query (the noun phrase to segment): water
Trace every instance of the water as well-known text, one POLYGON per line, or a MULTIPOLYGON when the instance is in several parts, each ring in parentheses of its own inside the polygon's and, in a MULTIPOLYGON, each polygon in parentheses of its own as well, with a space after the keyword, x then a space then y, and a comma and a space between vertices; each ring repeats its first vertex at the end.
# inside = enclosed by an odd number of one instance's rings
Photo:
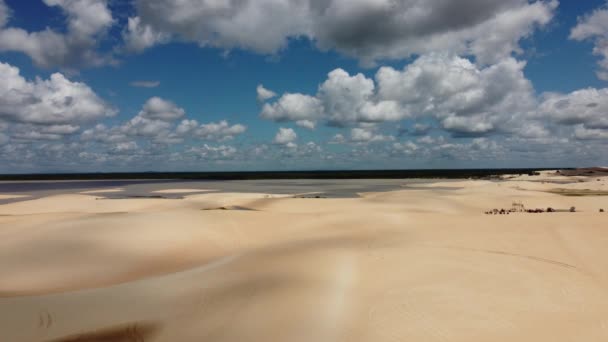
POLYGON ((26 198, 0 200, 0 204, 8 203, 61 194, 75 194, 85 191, 122 188, 122 192, 95 193, 96 196, 112 199, 158 197, 170 199, 181 198, 189 193, 173 194, 158 193, 155 191, 173 189, 188 189, 211 190, 217 192, 266 193, 299 196, 319 196, 325 198, 348 198, 357 197, 358 193, 369 192, 381 192, 401 189, 414 188, 418 184, 439 181, 424 179, 365 179, 343 180, 247 180, 225 181, 194 181, 172 180, 152 180, 62 181, 22 181, 0 182, 0 194, 17 194, 31 196, 26 198))

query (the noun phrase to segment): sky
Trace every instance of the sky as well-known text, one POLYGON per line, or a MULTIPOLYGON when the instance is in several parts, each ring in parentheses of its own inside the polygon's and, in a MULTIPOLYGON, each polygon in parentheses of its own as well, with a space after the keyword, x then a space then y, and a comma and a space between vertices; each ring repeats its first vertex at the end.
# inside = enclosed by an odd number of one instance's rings
POLYGON ((455 168, 564 167, 608 165, 608 2, 597 0, 203 0, 0 0, 0 173, 171 171, 384 169, 455 168))

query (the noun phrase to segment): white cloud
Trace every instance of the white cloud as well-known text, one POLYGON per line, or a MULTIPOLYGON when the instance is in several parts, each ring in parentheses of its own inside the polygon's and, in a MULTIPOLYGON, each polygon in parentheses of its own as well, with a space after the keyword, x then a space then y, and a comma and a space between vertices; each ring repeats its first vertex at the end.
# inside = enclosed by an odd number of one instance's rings
POLYGON ((116 111, 100 98, 95 93, 90 87, 83 83, 72 82, 59 73, 52 74, 48 80, 37 78, 33 81, 29 81, 22 77, 19 69, 8 64, 0 62, 0 105, 0 119, 15 122, 45 125, 70 125, 89 122, 115 115, 116 111))
POLYGON ((68 137, 80 130, 80 126, 76 125, 42 125, 22 123, 14 123, 11 125, 6 125, 9 131, 7 132, 13 140, 17 140, 22 142, 41 141, 45 140, 52 141, 67 140, 68 137))
POLYGON ((50 133, 45 133, 38 131, 28 130, 30 131, 17 131, 12 133, 11 136, 12 139, 23 141, 34 141, 49 140, 53 140, 57 141, 62 139, 63 135, 50 133))
POLYGON ((407 111, 417 116, 429 116, 438 120, 443 128, 455 134, 485 134, 494 131, 512 131, 519 127, 518 122, 525 120, 527 113, 535 108, 536 104, 532 85, 525 77, 523 71, 525 63, 509 58, 482 69, 463 58, 441 54, 432 54, 420 57, 401 71, 388 67, 381 68, 376 76, 380 98, 399 102, 407 111))
POLYGON ((224 49, 241 48, 267 54, 272 54, 287 44, 287 37, 298 36, 308 29, 307 21, 308 1, 260 0, 253 1, 249 0, 236 2, 214 1, 184 0, 137 0, 136 4, 139 18, 138 26, 150 27, 153 32, 161 32, 181 40, 194 42, 202 46, 210 46, 224 49), (268 24, 268 18, 272 18, 272 25, 268 24))
POLYGON ((608 5, 605 4, 591 13, 579 19, 577 26, 572 29, 570 35, 570 39, 581 41, 584 40, 593 40, 595 44, 593 52, 603 59, 599 62, 600 69, 597 73, 598 78, 608 81, 608 5))
POLYGON ((43 128, 43 132, 48 133, 64 135, 72 134, 76 132, 80 129, 80 126, 76 125, 71 125, 67 124, 65 125, 55 125, 47 126, 43 128))
POLYGON ((608 10, 604 4, 601 8, 595 9, 592 13, 582 17, 578 19, 578 24, 572 29, 570 34, 570 38, 575 39, 585 39, 596 36, 605 36, 608 32, 608 10))
POLYGON ((314 123, 322 114, 323 108, 320 100, 311 96, 300 94, 292 94, 288 93, 280 97, 276 102, 264 104, 260 115, 262 118, 279 122, 290 121, 307 121, 314 123))
MULTIPOLYGON (((12 51, 21 52, 27 55, 39 66, 48 68, 57 66, 72 69, 79 66, 98 65, 110 62, 112 58, 100 56, 95 50, 100 39, 115 22, 105 0, 42 0, 47 6, 58 7, 63 11, 67 18, 67 32, 63 33, 48 28, 42 31, 34 32, 29 32, 20 28, 6 27, 0 24, 0 51, 12 51)), ((6 12, 4 0, 0 0, 0 17, 6 12)), ((0 18, 6 24, 6 14, 4 19, 0 18)))
MULTIPOLYGON (((546 93, 539 97, 535 93, 531 83, 524 74, 525 63, 509 57, 495 64, 483 67, 461 57, 444 54, 431 54, 421 56, 400 70, 389 67, 380 67, 373 80, 360 74, 352 76, 340 68, 330 72, 314 96, 302 94, 286 94, 263 108, 261 117, 277 121, 292 121, 301 125, 302 120, 320 121, 332 126, 345 126, 351 128, 350 142, 390 141, 395 138, 375 131, 377 123, 414 119, 424 122, 402 132, 414 135, 425 135, 434 125, 450 133, 454 137, 477 137, 493 135, 515 136, 524 139, 540 141, 557 136, 592 137, 600 140, 604 135, 600 130, 608 130, 608 89, 581 89, 568 94, 546 93), (315 110, 300 110, 307 107, 301 103, 310 103, 315 110), (575 133, 574 125, 582 125, 575 133)), ((332 142, 345 141, 344 136, 340 139, 333 139, 332 142)))
POLYGON ((341 69, 336 69, 328 74, 328 78, 324 83, 320 85, 317 97, 320 99, 324 106, 327 121, 332 125, 342 126, 360 122, 370 122, 393 121, 402 119, 408 115, 400 110, 396 102, 392 101, 384 101, 374 102, 375 88, 374 81, 361 74, 351 76, 345 71, 341 69))
POLYGON ((111 147, 112 154, 113 153, 132 153, 133 151, 137 151, 139 148, 138 144, 134 141, 130 141, 126 142, 121 142, 117 143, 111 147))
POLYGON ((0 0, 0 28, 3 28, 8 22, 11 15, 11 11, 10 10, 4 1, 5 0, 0 0))
POLYGON ((56 6, 61 8, 66 14, 68 18, 68 31, 79 37, 88 38, 108 28, 114 22, 106 0, 42 0, 48 6, 56 6))
MULTIPOLYGON (((538 116, 558 125, 574 130, 572 136, 577 139, 584 140, 604 140, 608 139, 608 103, 608 88, 597 89, 595 88, 585 88, 567 94, 553 93, 547 93, 543 94, 543 100, 539 107, 537 114, 538 116)), ((541 137, 549 138, 550 134, 545 127, 537 129, 544 129, 544 135, 538 135, 541 137)))
POLYGON ((194 120, 183 119, 177 127, 176 129, 176 133, 182 135, 184 135, 189 134, 199 127, 199 125, 198 121, 194 120))
POLYGON ((239 124, 230 125, 225 119, 216 123, 200 124, 195 120, 184 120, 176 127, 176 133, 181 136, 193 136, 203 140, 224 141, 233 139, 234 137, 243 133, 247 130, 246 126, 239 124))
POLYGON ((205 144, 203 146, 190 148, 186 153, 192 154, 200 158, 209 160, 218 159, 226 159, 231 158, 237 153, 237 149, 235 147, 226 145, 212 146, 205 144))
POLYGON ((339 134, 335 134, 330 141, 330 143, 335 144, 342 144, 346 142, 346 139, 343 134, 337 133, 339 134))
MULTIPOLYGON (((185 115, 185 110, 179 107, 171 101, 165 100, 159 97, 152 97, 146 101, 141 110, 138 114, 130 120, 119 127, 110 129, 110 131, 117 131, 128 136, 143 137, 150 138, 159 143, 174 143, 181 142, 180 138, 171 133, 172 130, 175 125, 174 122, 185 115)), ((115 135, 116 133, 109 135, 115 135)))
POLYGON ((577 125, 575 129, 574 134, 575 138, 582 140, 608 140, 608 129, 598 129, 590 128, 592 129, 587 128, 583 125, 577 125))
POLYGON ((294 142, 297 138, 297 134, 296 133, 293 129, 289 128, 285 128, 281 127, 277 133, 274 139, 275 144, 285 145, 294 144, 294 142))
POLYGON ((160 86, 160 81, 134 81, 129 84, 133 87, 146 88, 155 88, 159 86, 160 86))
POLYGON ((170 34, 158 31, 151 26, 141 23, 141 18, 137 17, 128 18, 127 26, 123 32, 123 38, 126 50, 132 53, 140 52, 155 45, 168 42, 170 38, 170 34))
POLYGON ((193 131, 195 136, 202 139, 207 140, 216 140, 221 141, 233 139, 234 137, 243 133, 246 131, 246 127, 240 124, 230 125, 225 119, 217 123, 210 123, 201 125, 193 131))
POLYGON ((544 116, 559 124, 568 125, 573 125, 582 124, 587 128, 595 128, 608 129, 608 88, 598 89, 590 88, 575 91, 568 94, 548 93, 543 95, 544 99, 539 108, 539 114, 544 116))
MULTIPOLYGON (((273 103, 267 103, 262 110, 261 117, 279 122, 308 120, 314 122, 321 120, 332 126, 356 126, 414 118, 431 118, 437 120, 442 128, 456 135, 483 135, 495 132, 517 133, 521 128, 523 122, 530 119, 530 113, 536 109, 537 103, 532 85, 525 77, 523 71, 525 64, 510 57, 488 67, 479 67, 467 59, 447 54, 428 54, 420 57, 402 70, 386 67, 379 68, 374 80, 358 74, 352 76, 342 69, 337 69, 329 73, 327 80, 321 84, 315 96, 287 93, 273 103)), ((420 132, 426 132, 430 128, 420 126, 420 132)))
POLYGON ((249 50, 264 54, 274 54, 286 46, 290 38, 307 37, 314 41, 320 49, 333 49, 360 59, 364 63, 370 64, 379 59, 400 59, 433 51, 445 51, 454 53, 475 55, 481 63, 493 63, 520 50, 518 44, 521 39, 530 35, 536 27, 545 26, 552 18, 558 1, 498 0, 466 0, 457 2, 441 0, 405 0, 401 1, 383 0, 335 0, 323 1, 247 0, 226 2, 189 0, 136 0, 137 16, 129 22, 130 32, 141 32, 137 36, 145 36, 144 43, 132 44, 142 49, 164 40, 156 38, 160 33, 178 40, 194 42, 202 46, 210 46, 228 50, 236 48, 249 50), (272 18, 272 25, 268 25, 268 18, 272 18))
POLYGON ((353 128, 350 135, 351 137, 351 141, 357 143, 383 142, 390 141, 394 141, 395 139, 394 137, 380 134, 378 134, 372 129, 357 128, 353 128))
POLYGON ((300 127, 312 130, 314 130, 316 126, 316 121, 308 120, 299 120, 295 122, 296 125, 300 127))
POLYGON ((141 115, 137 115, 122 126, 120 130, 129 135, 136 136, 147 137, 151 137, 164 136, 168 135, 170 130, 173 125, 171 122, 157 119, 150 119, 145 117, 141 115))
POLYGON ((315 96, 288 93, 283 95, 273 103, 266 103, 262 109, 260 117, 278 122, 295 121, 298 126, 313 129, 319 119, 323 119, 331 126, 346 126, 356 124, 399 120, 408 117, 409 113, 403 111, 396 101, 377 100, 374 81, 361 74, 352 76, 342 69, 336 69, 328 74, 328 79, 319 86, 318 92, 315 96))
POLYGON ((396 152, 404 154, 409 155, 415 154, 419 149, 419 146, 414 143, 410 141, 409 141, 401 143, 401 142, 394 143, 392 147, 396 152))
POLYGON ((415 123, 412 128, 409 132, 411 135, 418 136, 425 135, 433 128, 429 125, 427 124, 415 123))
POLYGON ((175 121, 185 116, 185 110, 170 101, 157 97, 152 97, 145 102, 140 112, 134 117, 120 125, 109 127, 100 123, 92 128, 86 129, 80 136, 81 140, 109 144, 113 144, 127 142, 133 139, 145 139, 158 144, 178 144, 191 137, 204 140, 215 141, 224 141, 232 139, 246 131, 246 126, 239 124, 231 125, 225 120, 214 123, 201 124, 197 121, 192 119, 183 119, 179 123, 175 121))
POLYGON ((169 121, 173 121, 180 118, 185 115, 185 111, 181 108, 176 105, 171 101, 165 100, 159 97, 153 97, 147 100, 139 114, 143 118, 153 120, 169 121))
POLYGON ((271 90, 267 89, 261 84, 259 84, 256 89, 258 102, 264 102, 276 96, 277 96, 277 94, 271 90))
POLYGON ((125 133, 118 127, 109 128, 103 124, 98 124, 93 127, 83 131, 80 137, 83 141, 92 141, 106 143, 114 143, 127 141, 129 139, 125 133))
POLYGON ((428 135, 417 139, 417 142, 423 144, 434 144, 439 142, 441 143, 443 142, 443 138, 441 135, 440 137, 436 139, 428 135))

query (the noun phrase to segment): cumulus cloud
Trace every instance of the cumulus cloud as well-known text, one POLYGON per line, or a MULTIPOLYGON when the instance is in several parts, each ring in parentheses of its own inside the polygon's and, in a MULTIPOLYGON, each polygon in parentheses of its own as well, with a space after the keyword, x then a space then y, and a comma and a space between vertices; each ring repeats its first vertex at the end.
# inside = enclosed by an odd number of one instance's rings
POLYGON ((39 66, 47 68, 54 67, 61 67, 72 69, 79 66, 100 65, 110 62, 111 58, 99 55, 95 50, 100 39, 114 23, 113 19, 106 0, 42 0, 47 6, 60 8, 67 18, 67 29, 65 33, 48 28, 42 31, 34 32, 29 32, 21 28, 7 27, 7 8, 4 0, 0 0, 0 51, 12 51, 21 52, 27 55, 39 66))
POLYGON ((80 136, 81 140, 86 141, 91 141, 105 143, 115 143, 127 141, 129 138, 123 130, 119 127, 114 127, 110 128, 103 124, 98 124, 93 127, 87 129, 82 132, 80 136))
MULTIPOLYGON (((167 0, 137 0, 136 4, 137 12, 137 26, 149 28, 151 32, 162 33, 180 40, 194 42, 202 46, 210 46, 224 49, 241 48, 268 54, 273 53, 286 45, 288 37, 296 37, 308 30, 308 19, 306 15, 309 11, 308 1, 293 1, 271 0, 224 2, 212 1, 185 0, 181 1, 167 0), (272 18, 272 25, 268 25, 268 18, 272 18)), ((136 31, 130 28, 130 32, 136 31)))
POLYGON ((359 143, 383 142, 389 141, 393 141, 396 139, 392 136, 384 135, 376 133, 373 129, 357 128, 352 128, 350 136, 352 142, 359 143))
POLYGON ((158 97, 152 97, 146 101, 141 110, 137 115, 119 127, 110 129, 106 134, 111 135, 121 134, 129 136, 150 138, 159 143, 178 143, 182 141, 180 137, 176 136, 172 131, 173 127, 175 126, 174 122, 185 115, 185 110, 179 107, 172 102, 158 97))
POLYGON ((462 54, 474 54, 481 63, 492 63, 520 50, 518 43, 521 39, 530 35, 536 27, 545 26, 552 18, 558 1, 498 0, 469 0, 454 2, 442 0, 361 0, 353 1, 339 0, 319 1, 249 0, 224 2, 189 0, 136 0, 137 15, 129 21, 128 37, 140 37, 127 39, 140 50, 156 43, 165 41, 166 37, 224 49, 241 48, 264 54, 274 54, 286 46, 290 38, 306 37, 314 41, 319 48, 336 50, 370 64, 379 59, 399 59, 432 51, 445 51, 462 54), (267 18, 273 18, 273 25, 268 25, 267 18), (157 38, 162 34, 164 39, 157 38))
POLYGON ((158 97, 153 97, 147 100, 139 114, 143 118, 153 120, 168 121, 172 121, 180 118, 185 115, 185 110, 179 107, 172 102, 158 97))
MULTIPOLYGON (((537 96, 531 83, 524 75, 525 62, 509 57, 491 65, 481 66, 473 63, 468 59, 448 54, 439 53, 421 56, 400 70, 390 67, 380 67, 373 79, 360 74, 352 75, 339 68, 329 73, 327 79, 319 85, 317 93, 313 95, 287 93, 263 107, 261 117, 279 122, 288 121, 300 123, 304 120, 351 128, 350 142, 390 141, 393 137, 374 131, 378 123, 411 120, 425 122, 415 124, 409 129, 402 130, 405 134, 423 136, 433 127, 440 128, 455 137, 480 137, 492 135, 516 136, 523 139, 545 140, 554 135, 569 136, 580 139, 602 139, 605 135, 602 130, 608 130, 608 89, 591 88, 578 90, 568 94, 548 93, 537 96)), ((345 141, 344 136, 340 134, 341 139, 333 139, 332 142, 345 141)))
POLYGON ((326 118, 330 125, 342 126, 354 123, 363 122, 369 122, 392 121, 402 119, 408 115, 401 110, 395 101, 374 101, 375 89, 374 81, 361 74, 351 76, 345 71, 341 69, 336 69, 328 74, 328 78, 324 83, 320 85, 317 96, 323 104, 326 118))
POLYGON ((279 122, 293 121, 308 122, 312 123, 313 128, 317 119, 321 117, 323 110, 321 100, 315 97, 296 93, 295 94, 287 93, 280 97, 276 102, 264 104, 260 115, 262 118, 279 122))
POLYGON ((608 130, 604 129, 587 128, 583 125, 577 125, 574 132, 575 139, 586 140, 608 140, 608 130))
POLYGON ((100 143, 110 146, 115 146, 119 143, 126 143, 135 139, 142 139, 155 144, 176 144, 183 143, 185 139, 192 138, 209 141, 225 141, 230 140, 246 131, 246 126, 239 124, 231 125, 225 120, 214 123, 201 124, 197 121, 192 119, 184 119, 178 122, 177 121, 185 116, 185 110, 172 102, 158 97, 152 97, 146 101, 137 115, 123 123, 119 125, 109 127, 103 124, 98 124, 83 131, 79 138, 83 141, 100 143))
POLYGON ((137 115, 127 122, 121 127, 121 131, 129 135, 135 136, 148 137, 159 137, 168 135, 170 130, 173 126, 172 122, 158 119, 151 119, 141 115, 137 115))
POLYGON ((4 27, 8 22, 11 14, 10 10, 4 1, 5 0, 0 0, 0 28, 4 27))
POLYGON ((342 144, 346 142, 346 139, 344 135, 340 133, 338 133, 333 136, 329 143, 332 144, 342 144))
MULTIPOLYGON (((341 68, 331 71, 314 96, 302 94, 287 93, 273 103, 266 103, 262 109, 260 117, 279 122, 288 121, 299 122, 306 120, 313 122, 321 120, 331 126, 357 126, 385 122, 392 122, 412 118, 431 118, 438 121, 441 127, 455 135, 483 135, 499 132, 517 133, 523 121, 528 120, 537 105, 534 89, 523 73, 525 64, 510 57, 490 66, 481 67, 464 58, 447 54, 431 54, 422 56, 399 71, 391 67, 380 67, 373 80, 361 74, 351 75, 341 68)), ((424 134, 430 129, 429 125, 416 127, 417 134, 424 134)))
POLYGON ((509 57, 489 67, 479 67, 464 58, 442 54, 433 54, 420 57, 401 71, 388 67, 381 68, 376 75, 379 91, 379 95, 382 99, 397 101, 409 112, 416 116, 432 117, 438 120, 444 129, 455 134, 473 135, 486 134, 495 131, 504 131, 515 130, 518 122, 525 119, 529 111, 535 108, 536 102, 532 85, 525 77, 523 70, 526 64, 509 57))
POLYGON ((129 154, 139 149, 137 142, 133 141, 129 141, 127 142, 120 142, 115 144, 111 146, 110 151, 113 153, 117 153, 122 154, 126 153, 129 154))
POLYGON ((213 146, 206 144, 202 146, 198 147, 193 147, 187 150, 186 153, 195 155, 196 157, 208 160, 226 159, 231 158, 237 153, 237 149, 234 147, 225 145, 213 146))
POLYGON ((45 125, 72 125, 76 123, 85 123, 112 116, 116 114, 115 110, 98 96, 90 87, 83 83, 73 82, 60 73, 53 73, 48 80, 37 78, 30 82, 20 75, 20 70, 8 64, 0 62, 0 105, 0 119, 12 122, 45 125))
POLYGON ((239 124, 230 125, 225 119, 216 123, 200 124, 195 120, 184 120, 177 126, 176 132, 182 136, 190 134, 195 137, 205 140, 223 141, 230 140, 246 131, 246 126, 239 124))
POLYGON ((42 141, 46 140, 51 141, 57 141, 65 139, 69 136, 79 131, 81 126, 75 125, 45 125, 33 124, 13 123, 10 127, 10 137, 14 140, 25 142, 26 141, 42 141))
POLYGON ((544 99, 539 108, 539 114, 554 122, 562 125, 577 126, 575 136, 584 139, 592 136, 597 138, 606 137, 606 132, 608 132, 608 89, 604 88, 602 89, 588 88, 575 91, 567 94, 549 93, 543 95, 544 99))
POLYGON ((136 53, 158 44, 166 43, 170 38, 170 34, 158 31, 150 25, 144 24, 141 23, 141 18, 137 17, 128 18, 127 25, 122 34, 126 51, 132 53, 136 53))
POLYGON ((76 132, 80 129, 80 126, 76 125, 71 125, 65 124, 67 125, 55 125, 47 126, 42 129, 43 132, 47 133, 65 135, 72 134, 76 132))
POLYGON ((341 127, 361 123, 372 123, 386 121, 395 121, 408 117, 409 113, 405 112, 395 100, 379 100, 376 95, 374 81, 367 78, 362 74, 350 75, 342 69, 336 69, 328 74, 328 79, 319 86, 318 93, 314 96, 295 93, 286 93, 273 103, 267 103, 263 106, 260 117, 278 122, 293 121, 299 126, 307 128, 314 128, 318 120, 325 120, 328 125, 341 127))
POLYGON ((321 47, 334 48, 349 55, 356 56, 366 61, 371 61, 381 58, 401 58, 417 54, 424 54, 433 51, 444 51, 462 54, 474 54, 481 63, 493 63, 519 50, 518 43, 520 39, 529 35, 536 26, 543 26, 551 20, 558 1, 543 1, 511 0, 507 1, 493 0, 471 0, 454 2, 438 0, 413 0, 396 2, 387 0, 385 1, 331 1, 324 10, 323 14, 317 17, 315 35, 321 47), (488 35, 489 30, 495 33, 488 35))
POLYGON ((431 125, 427 124, 415 123, 408 132, 412 135, 417 136, 423 136, 427 134, 431 131, 432 127, 431 125))
POLYGON ((312 130, 314 130, 316 126, 316 121, 310 120, 299 120, 295 122, 296 125, 300 127, 305 128, 312 130))
POLYGON ((295 131, 290 128, 286 128, 280 127, 274 139, 274 143, 276 144, 285 145, 293 145, 295 140, 297 139, 297 135, 295 131))
POLYGON ((392 147, 394 151, 395 152, 399 154, 411 155, 415 154, 419 150, 419 146, 414 143, 410 141, 406 142, 400 142, 394 143, 392 147))
POLYGON ((417 139, 417 141, 418 143, 431 145, 431 144, 442 143, 444 142, 444 137, 442 136, 435 138, 431 136, 427 135, 417 139))
POLYGON ((597 73, 598 78, 608 81, 608 6, 606 4, 583 17, 579 18, 578 24, 571 30, 570 39, 581 41, 584 40, 593 40, 595 45, 593 53, 599 56, 603 59, 599 62, 600 69, 597 73))
POLYGON ((261 84, 259 84, 256 89, 257 95, 257 99, 259 102, 263 102, 268 100, 276 96, 277 96, 277 94, 271 90, 267 89, 261 84))

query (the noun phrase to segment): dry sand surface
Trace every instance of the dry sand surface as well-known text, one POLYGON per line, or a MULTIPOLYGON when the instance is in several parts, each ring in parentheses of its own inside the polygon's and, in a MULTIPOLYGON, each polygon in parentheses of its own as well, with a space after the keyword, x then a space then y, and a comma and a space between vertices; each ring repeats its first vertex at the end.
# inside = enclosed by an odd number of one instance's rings
POLYGON ((608 209, 608 196, 564 196, 549 192, 555 188, 580 187, 597 191, 608 191, 607 180, 576 179, 574 185, 552 183, 551 174, 536 177, 521 177, 500 181, 467 181, 436 183, 400 191, 363 194, 361 198, 334 199, 295 198, 260 194, 220 193, 198 194, 181 199, 106 199, 82 194, 54 196, 0 206, 0 341, 215 341, 316 341, 607 341, 608 328, 608 213, 599 213, 600 208, 608 209), (486 215, 482 212, 494 208, 510 208, 513 201, 520 201, 530 208, 578 208, 576 213, 486 215))
POLYGON ((187 193, 206 192, 211 190, 195 189, 167 189, 165 190, 160 190, 154 191, 154 193, 169 194, 178 194, 187 193))
POLYGON ((80 193, 83 194, 92 194, 111 193, 115 193, 122 192, 125 190, 122 188, 111 188, 109 189, 103 189, 84 191, 80 193))
POLYGON ((6 194, 0 194, 0 200, 10 199, 21 198, 25 198, 30 196, 24 195, 6 194))

